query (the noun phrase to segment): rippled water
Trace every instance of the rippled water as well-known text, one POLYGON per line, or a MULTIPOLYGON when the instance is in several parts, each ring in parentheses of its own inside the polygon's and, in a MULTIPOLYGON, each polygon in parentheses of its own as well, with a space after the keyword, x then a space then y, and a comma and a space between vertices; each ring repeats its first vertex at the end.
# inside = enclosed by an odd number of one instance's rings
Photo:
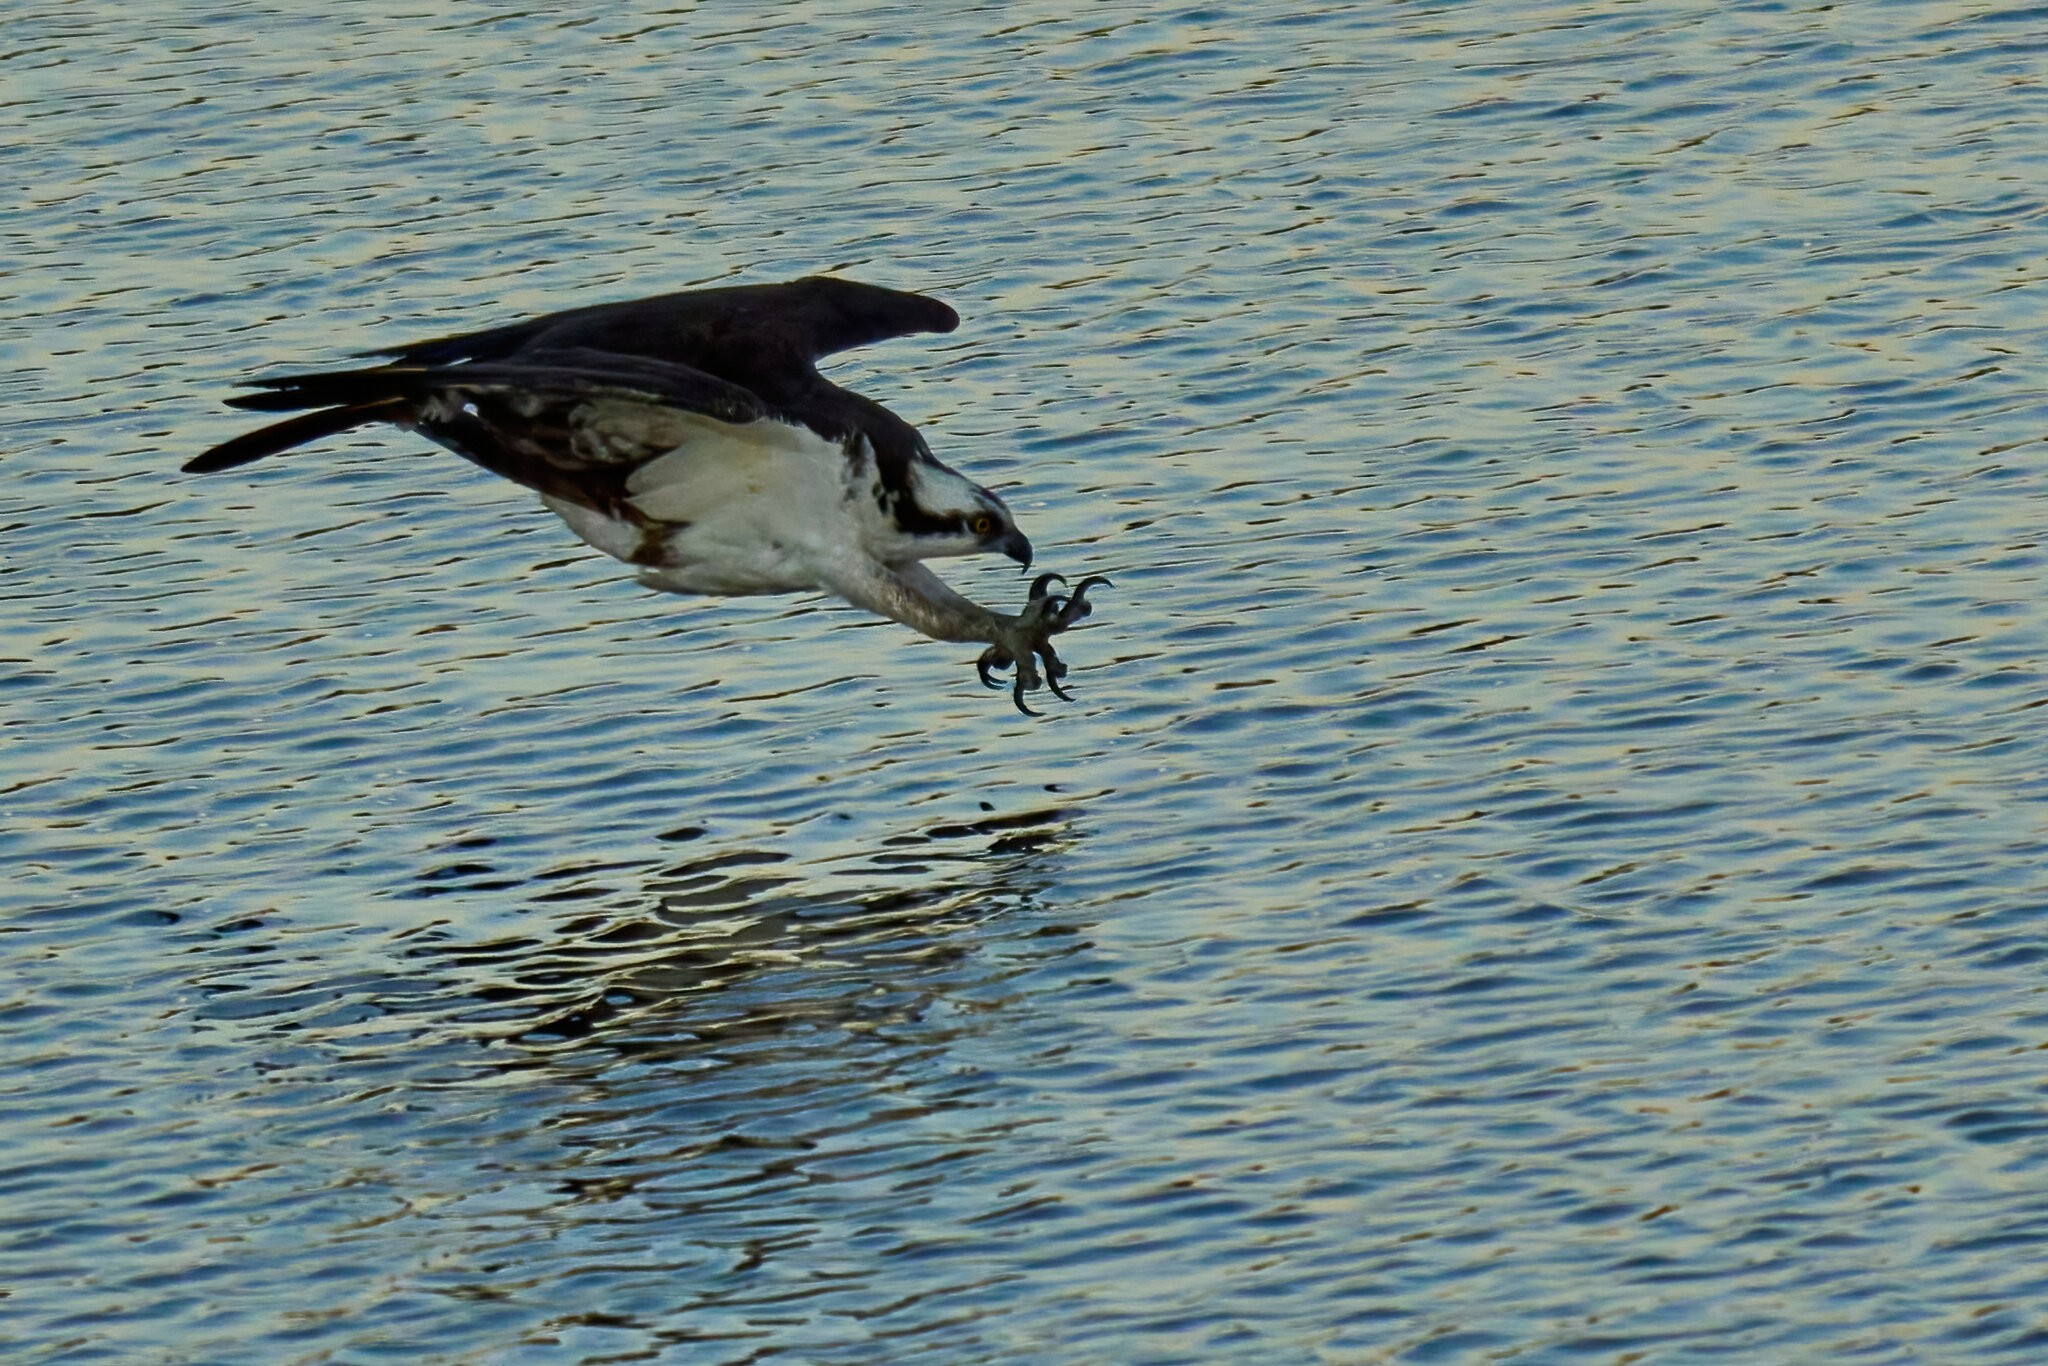
MULTIPOLYGON (((808 6, 772 20, 713 5, 625 15, 613 7, 30 4, 11 9, 0 67, 18 197, 1 208, 0 371, 0 907, 0 1347, 25 1361, 2037 1361, 2048 1348, 2048 779, 2043 573, 2048 123, 2041 10, 1969 4, 808 6), (1035 724, 974 683, 971 654, 812 600, 696 603, 644 593, 519 492, 400 434, 365 434, 247 473, 191 479, 177 464, 244 425, 216 400, 241 375, 576 303, 826 269, 947 297, 966 325, 847 357, 834 372, 922 423, 940 454, 1009 491, 1048 568, 1113 575, 1095 621, 1063 644, 1081 701, 1035 724)), ((1020 600, 1015 573, 963 561, 950 577, 997 606, 1020 600)))

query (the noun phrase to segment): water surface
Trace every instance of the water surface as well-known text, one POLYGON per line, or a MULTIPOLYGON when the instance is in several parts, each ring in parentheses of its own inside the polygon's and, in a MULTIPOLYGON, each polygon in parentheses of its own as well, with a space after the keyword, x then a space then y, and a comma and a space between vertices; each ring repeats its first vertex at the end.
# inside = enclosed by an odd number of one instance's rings
MULTIPOLYGON (((2034 1361, 2042 1353, 2048 1228, 2042 555, 2048 111, 2039 11, 1989 5, 816 6, 773 20, 729 9, 31 4, 0 55, 19 196, 0 212, 12 267, 0 280, 0 908, 0 1345, 20 1361, 2034 1361), (1050 568, 1117 581, 1064 646, 1080 701, 1034 723, 973 681, 971 654, 804 598, 699 603, 644 593, 516 490, 402 434, 369 432, 233 476, 182 477, 179 463, 241 426, 216 400, 241 376, 576 303, 818 269, 945 296, 964 327, 843 357, 833 373, 920 422, 941 455, 1005 491, 1050 568)), ((948 577, 994 606, 1022 599, 1014 571, 962 561, 948 577)))

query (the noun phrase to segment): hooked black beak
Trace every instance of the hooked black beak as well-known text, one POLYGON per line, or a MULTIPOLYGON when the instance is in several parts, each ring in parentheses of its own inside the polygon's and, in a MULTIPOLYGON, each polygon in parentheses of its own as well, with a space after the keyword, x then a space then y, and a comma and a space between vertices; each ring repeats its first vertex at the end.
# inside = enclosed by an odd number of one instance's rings
POLYGON ((1021 532, 1013 530, 997 543, 997 547, 1007 556, 1020 564, 1027 572, 1033 561, 1033 549, 1029 541, 1021 532))

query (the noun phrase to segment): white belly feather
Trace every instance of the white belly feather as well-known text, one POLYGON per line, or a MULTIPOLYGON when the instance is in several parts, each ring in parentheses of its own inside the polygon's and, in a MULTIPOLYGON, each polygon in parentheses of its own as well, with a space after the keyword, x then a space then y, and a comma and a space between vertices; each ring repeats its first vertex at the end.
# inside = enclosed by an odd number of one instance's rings
POLYGON ((649 586, 678 593, 739 594, 786 592, 826 587, 830 566, 857 549, 858 523, 873 501, 859 492, 843 448, 802 426, 769 419, 736 425, 670 409, 660 411, 661 438, 675 447, 641 466, 626 480, 627 500, 642 517, 659 525, 660 563, 647 564, 645 528, 550 496, 542 499, 583 540, 611 556, 642 565, 640 579, 649 586))

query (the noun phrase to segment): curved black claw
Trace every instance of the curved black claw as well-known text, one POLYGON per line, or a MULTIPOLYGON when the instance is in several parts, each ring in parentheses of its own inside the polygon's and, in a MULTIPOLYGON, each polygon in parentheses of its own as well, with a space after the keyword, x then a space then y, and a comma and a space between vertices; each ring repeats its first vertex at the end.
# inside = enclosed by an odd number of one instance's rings
POLYGON ((1026 716, 1037 717, 1042 715, 1028 706, 1025 701, 1026 685, 1028 676, 1027 672, 1020 669, 1013 690, 1013 701, 1018 710, 1026 716))
POLYGON ((1074 589, 1072 593, 1056 611, 1054 619, 1057 624, 1053 629, 1062 630, 1084 619, 1092 613, 1092 605, 1085 599, 1088 589, 1097 585, 1114 586, 1109 578, 1097 575, 1084 578, 1074 589))
POLYGON ((1047 597, 1051 584, 1058 583, 1064 585, 1066 581, 1062 575, 1052 572, 1048 572, 1039 575, 1033 582, 1028 592, 1028 602, 1035 603, 1047 597))
POLYGON ((1034 648, 1034 652, 1043 664, 1045 685, 1055 697, 1063 701, 1073 701, 1072 695, 1061 688, 1059 681, 1068 671, 1066 665, 1057 657, 1048 641, 1040 641, 1034 648))
POLYGON ((992 646, 979 657, 976 665, 979 676, 984 686, 992 689, 999 689, 1005 686, 1003 681, 994 676, 994 672, 1010 668, 1014 662, 1009 655, 1003 652, 998 647, 992 646))

